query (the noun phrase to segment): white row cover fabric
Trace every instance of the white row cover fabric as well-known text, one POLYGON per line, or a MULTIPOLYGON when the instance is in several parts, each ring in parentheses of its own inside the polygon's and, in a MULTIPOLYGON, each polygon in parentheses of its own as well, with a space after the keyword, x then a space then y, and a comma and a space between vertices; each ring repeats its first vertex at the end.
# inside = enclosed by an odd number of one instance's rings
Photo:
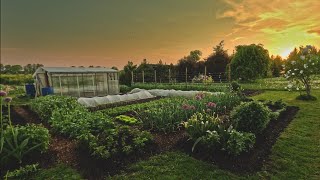
POLYGON ((96 97, 88 98, 82 97, 78 99, 78 103, 79 103, 87 107, 96 107, 100 105, 110 104, 115 103, 124 102, 128 102, 138 100, 146 99, 150 98, 154 98, 156 96, 151 95, 149 92, 144 90, 145 91, 140 91, 135 93, 120 95, 110 95, 102 97, 96 97))
POLYGON ((215 92, 197 91, 185 91, 177 90, 171 89, 173 90, 155 89, 148 90, 136 88, 129 92, 130 93, 135 93, 139 92, 148 91, 151 95, 155 96, 168 97, 173 97, 180 96, 184 97, 191 98, 195 96, 200 93, 204 93, 212 95, 215 95, 224 94, 224 92, 215 92))

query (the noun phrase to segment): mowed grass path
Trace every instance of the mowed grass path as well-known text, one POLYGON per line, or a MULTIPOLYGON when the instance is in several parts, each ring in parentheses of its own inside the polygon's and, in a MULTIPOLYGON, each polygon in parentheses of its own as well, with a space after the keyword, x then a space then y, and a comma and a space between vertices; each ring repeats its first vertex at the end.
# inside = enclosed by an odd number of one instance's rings
POLYGON ((320 91, 314 91, 313 93, 319 100, 312 102, 307 102, 295 100, 298 93, 294 92, 278 91, 265 91, 267 92, 254 97, 255 99, 274 100, 282 99, 290 105, 301 107, 295 118, 282 134, 274 146, 269 161, 264 165, 263 170, 257 173, 245 175, 235 174, 228 171, 219 169, 217 166, 200 161, 180 152, 170 152, 155 156, 146 161, 139 162, 129 167, 123 174, 113 177, 107 178, 118 179, 320 179, 320 91))

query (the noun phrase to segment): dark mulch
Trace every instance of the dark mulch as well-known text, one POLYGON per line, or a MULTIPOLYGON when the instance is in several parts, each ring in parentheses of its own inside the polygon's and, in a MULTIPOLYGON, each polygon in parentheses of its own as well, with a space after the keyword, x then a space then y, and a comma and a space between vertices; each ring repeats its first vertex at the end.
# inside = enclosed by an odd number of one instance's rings
POLYGON ((246 89, 241 92, 246 96, 250 96, 248 97, 258 95, 263 93, 265 91, 261 90, 258 90, 246 89))
POLYGON ((267 127, 262 133, 262 134, 257 136, 256 141, 255 147, 248 153, 244 153, 237 157, 233 157, 224 152, 220 151, 206 151, 207 148, 199 146, 197 146, 194 152, 190 152, 194 143, 185 139, 181 141, 177 144, 177 149, 187 153, 196 158, 205 161, 216 164, 220 168, 229 170, 240 173, 250 173, 255 172, 261 170, 263 163, 268 160, 272 147, 275 143, 280 135, 284 130, 290 123, 294 118, 299 109, 298 107, 288 106, 286 110, 281 113, 278 119, 270 122, 267 127))

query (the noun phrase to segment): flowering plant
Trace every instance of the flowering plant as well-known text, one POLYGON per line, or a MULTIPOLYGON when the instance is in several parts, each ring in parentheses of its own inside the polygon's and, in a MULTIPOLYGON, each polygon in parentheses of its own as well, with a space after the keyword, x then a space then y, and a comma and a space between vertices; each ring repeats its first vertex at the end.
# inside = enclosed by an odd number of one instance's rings
POLYGON ((311 97, 311 83, 314 76, 316 74, 320 72, 320 56, 317 52, 316 48, 313 46, 307 45, 306 47, 302 47, 298 50, 295 49, 289 56, 288 60, 284 66, 285 72, 284 76, 289 82, 288 87, 287 85, 286 89, 291 90, 295 88, 300 91, 303 87, 304 88, 308 97, 311 97))
POLYGON ((213 78, 210 76, 204 75, 202 74, 198 74, 200 75, 194 77, 192 80, 193 83, 210 83, 214 82, 213 78))

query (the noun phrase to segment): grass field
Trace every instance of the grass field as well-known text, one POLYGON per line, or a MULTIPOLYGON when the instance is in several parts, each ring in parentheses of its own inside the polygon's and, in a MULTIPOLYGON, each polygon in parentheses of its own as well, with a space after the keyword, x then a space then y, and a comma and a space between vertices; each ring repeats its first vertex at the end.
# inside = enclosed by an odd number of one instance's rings
MULTIPOLYGON (((140 162, 129 167, 127 171, 120 175, 109 178, 116 179, 320 179, 320 101, 310 102, 299 101, 294 98, 299 94, 296 92, 292 93, 284 91, 268 91, 255 97, 255 99, 277 100, 281 98, 291 106, 298 106, 300 110, 295 118, 282 134, 274 146, 269 161, 265 163, 262 171, 254 174, 235 174, 228 171, 221 170, 217 166, 196 160, 181 152, 170 152, 153 157, 146 161, 140 162)), ((318 90, 313 93, 320 100, 320 91, 318 90)))

